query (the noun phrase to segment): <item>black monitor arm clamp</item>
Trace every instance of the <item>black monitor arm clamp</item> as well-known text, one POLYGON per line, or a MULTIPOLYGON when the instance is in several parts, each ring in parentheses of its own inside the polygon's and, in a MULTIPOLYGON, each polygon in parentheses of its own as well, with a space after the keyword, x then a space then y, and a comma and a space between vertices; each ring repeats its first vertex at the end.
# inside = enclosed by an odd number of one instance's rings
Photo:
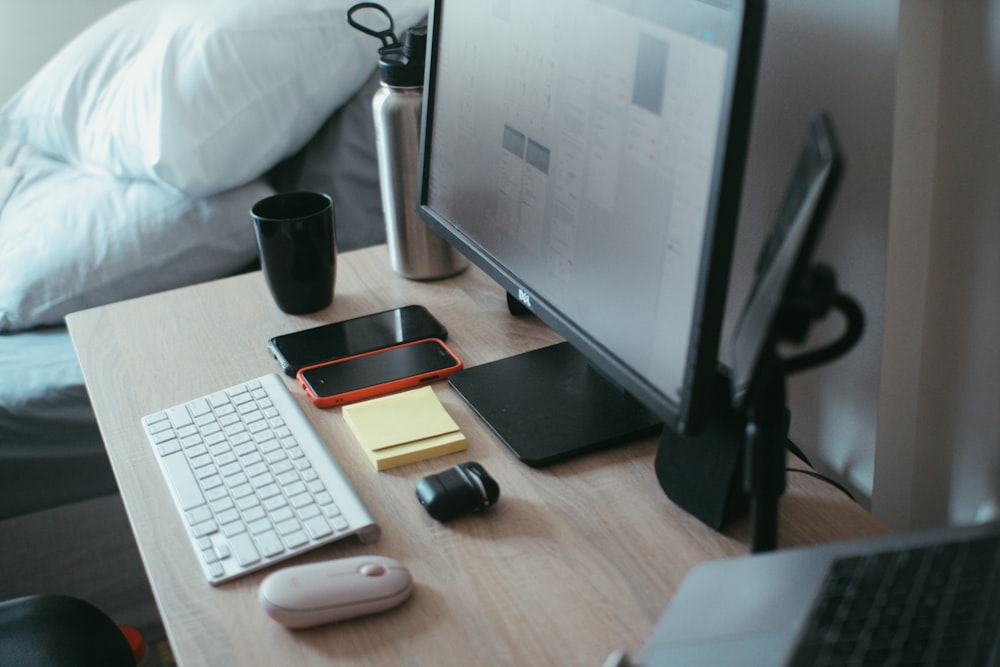
POLYGON ((825 264, 813 264, 802 282, 793 286, 785 297, 778 312, 774 340, 763 352, 746 399, 744 452, 743 489, 749 498, 753 552, 772 551, 777 545, 778 502, 785 489, 786 445, 790 419, 787 403, 786 380, 791 374, 831 362, 850 350, 860 338, 864 325, 863 312, 855 300, 837 290, 834 271, 825 264), (824 319, 831 309, 840 311, 845 320, 845 327, 840 337, 827 345, 789 358, 782 358, 777 349, 781 343, 801 344, 806 338, 813 323, 824 319))

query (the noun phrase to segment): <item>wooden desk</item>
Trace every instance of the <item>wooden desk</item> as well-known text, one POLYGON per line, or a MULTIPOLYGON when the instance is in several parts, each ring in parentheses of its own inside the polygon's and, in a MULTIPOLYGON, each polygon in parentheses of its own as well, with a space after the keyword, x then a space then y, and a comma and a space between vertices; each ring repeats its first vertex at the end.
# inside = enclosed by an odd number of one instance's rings
MULTIPOLYGON (((274 305, 259 272, 73 314, 67 320, 122 495, 174 652, 181 665, 599 665, 614 648, 636 653, 683 576, 696 562, 747 553, 746 525, 718 535, 672 505, 660 489, 653 471, 655 440, 636 443, 539 470, 520 464, 445 382, 434 385, 438 396, 469 438, 468 452, 377 473, 354 441, 338 410, 316 410, 288 377, 286 383, 382 527, 382 540, 368 548, 350 537, 287 563, 378 553, 399 559, 411 569, 417 585, 413 598, 392 612, 304 631, 289 631, 270 620, 256 603, 258 585, 269 569, 214 588, 203 579, 140 425, 142 415, 271 372, 280 372, 264 346, 272 335, 412 303, 424 304, 450 329, 449 343, 469 367, 560 340, 539 321, 508 316, 503 292, 475 267, 452 279, 424 284, 397 278, 388 268, 384 246, 341 255, 334 304, 324 312, 302 317, 285 316, 274 305), (417 479, 464 460, 479 460, 501 484, 501 501, 486 513, 442 525, 429 518, 414 497, 417 479)), ((830 486, 802 475, 791 475, 781 514, 781 543, 786 546, 883 533, 884 527, 830 486)))

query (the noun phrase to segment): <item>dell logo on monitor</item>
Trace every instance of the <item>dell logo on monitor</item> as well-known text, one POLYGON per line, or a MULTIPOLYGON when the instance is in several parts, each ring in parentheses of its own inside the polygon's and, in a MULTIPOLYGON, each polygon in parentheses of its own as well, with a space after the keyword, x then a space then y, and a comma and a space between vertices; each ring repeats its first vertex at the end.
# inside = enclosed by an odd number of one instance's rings
POLYGON ((524 289, 518 288, 518 300, 527 307, 530 308, 531 306, 531 296, 524 289))

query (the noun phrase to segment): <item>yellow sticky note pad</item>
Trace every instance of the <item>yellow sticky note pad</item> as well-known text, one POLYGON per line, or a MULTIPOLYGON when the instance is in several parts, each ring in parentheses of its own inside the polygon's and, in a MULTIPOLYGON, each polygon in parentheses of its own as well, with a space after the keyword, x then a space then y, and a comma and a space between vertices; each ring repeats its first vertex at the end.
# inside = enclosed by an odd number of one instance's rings
POLYGON ((464 450, 467 446, 466 438, 452 418, 448 414, 429 385, 421 388, 348 405, 343 408, 343 415, 349 426, 377 470, 381 471, 406 464, 464 450))

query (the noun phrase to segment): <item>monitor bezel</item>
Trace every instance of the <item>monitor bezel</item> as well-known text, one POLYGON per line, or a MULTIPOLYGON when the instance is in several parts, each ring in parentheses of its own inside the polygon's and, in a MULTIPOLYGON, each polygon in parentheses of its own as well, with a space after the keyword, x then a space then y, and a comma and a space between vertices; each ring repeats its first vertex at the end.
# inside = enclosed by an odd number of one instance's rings
POLYGON ((480 245, 429 206, 429 164, 433 131, 439 41, 437 37, 444 5, 450 0, 435 0, 429 15, 424 97, 421 119, 421 138, 418 180, 418 214, 428 225, 586 357, 604 375, 619 385, 662 419, 667 427, 681 434, 696 434, 706 425, 711 411, 712 389, 719 360, 719 347, 748 148, 765 13, 765 0, 734 0, 744 10, 736 65, 728 81, 726 113, 720 123, 724 130, 722 158, 713 187, 717 194, 712 205, 699 274, 694 310, 702 315, 695 325, 691 337, 696 350, 688 359, 680 401, 675 401, 561 312, 557 307, 538 295, 480 245))

